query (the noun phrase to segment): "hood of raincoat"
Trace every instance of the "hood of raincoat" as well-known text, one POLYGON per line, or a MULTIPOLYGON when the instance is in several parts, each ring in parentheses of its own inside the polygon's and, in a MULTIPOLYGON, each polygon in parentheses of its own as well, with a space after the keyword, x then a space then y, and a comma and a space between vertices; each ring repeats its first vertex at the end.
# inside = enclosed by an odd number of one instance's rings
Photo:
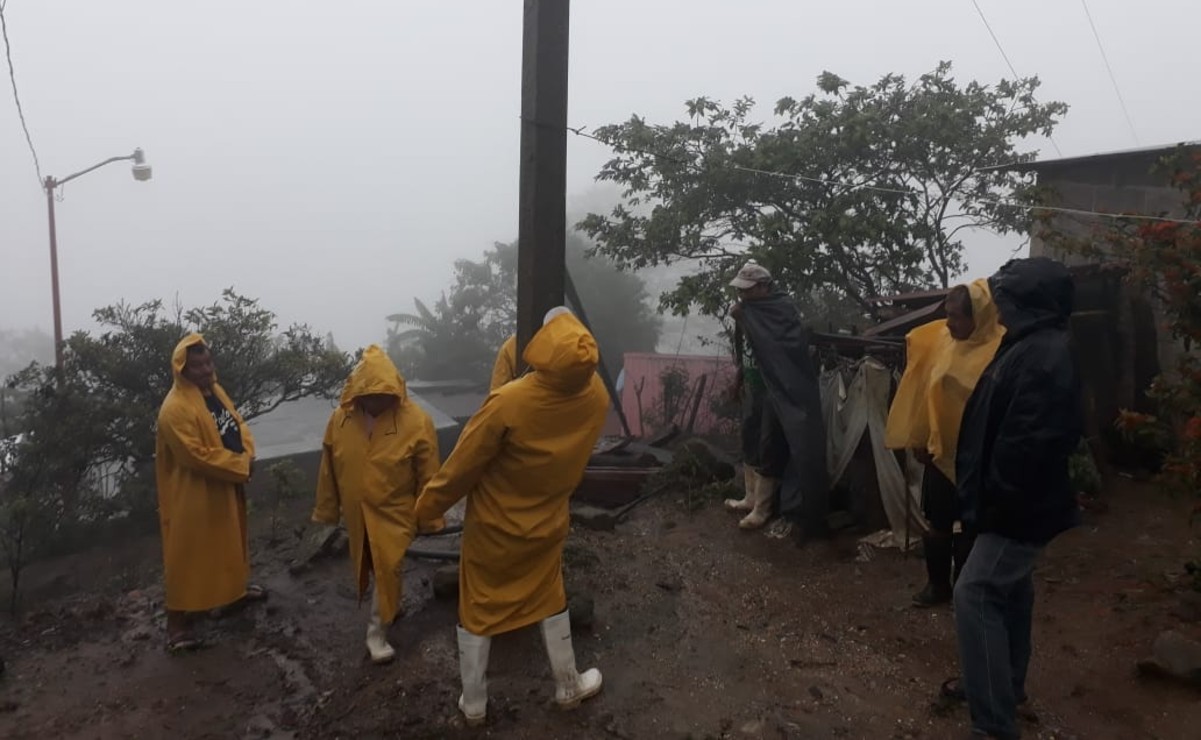
POLYGON ((540 381, 557 390, 568 393, 578 392, 588 387, 599 363, 599 351, 596 341, 587 329, 573 314, 560 314, 547 323, 536 333, 523 353, 524 361, 535 370, 540 381))
MULTIPOLYGON (((173 350, 171 363, 173 374, 173 383, 175 387, 200 390, 197 386, 183 376, 183 371, 187 362, 187 352, 190 347, 197 345, 207 345, 202 335, 198 333, 191 333, 182 339, 173 350)), ((214 372, 214 382, 217 382, 217 376, 214 372)))
POLYGON ((999 324, 998 306, 993 299, 988 278, 980 278, 966 285, 971 301, 974 329, 971 336, 961 343, 968 345, 977 345, 991 343, 1006 329, 999 324))
POLYGON ((1010 260, 989 279, 989 285, 1000 315, 1000 321, 1006 328, 1005 344, 1009 344, 1041 328, 1065 328, 1073 309, 1074 299, 1074 282, 1071 274, 1062 263, 1045 257, 1010 260))
POLYGON ((403 405, 407 397, 406 384, 401 374, 386 353, 377 345, 372 345, 365 349, 362 357, 351 373, 344 387, 340 400, 341 407, 348 409, 353 406, 355 399, 368 395, 389 395, 397 397, 403 405))

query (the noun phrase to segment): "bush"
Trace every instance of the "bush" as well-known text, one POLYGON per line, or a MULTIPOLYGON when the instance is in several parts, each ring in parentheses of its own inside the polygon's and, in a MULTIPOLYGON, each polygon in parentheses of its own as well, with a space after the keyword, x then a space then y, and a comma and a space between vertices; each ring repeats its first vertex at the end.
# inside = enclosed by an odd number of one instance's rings
POLYGON ((0 479, 0 538, 17 598, 20 572, 32 557, 74 549, 111 529, 115 522, 141 529, 158 522, 152 477, 157 411, 174 380, 169 358, 180 338, 195 330, 204 334, 216 358, 220 380, 247 420, 267 413, 285 402, 313 395, 330 396, 339 390, 350 370, 352 358, 327 345, 326 339, 299 324, 279 331, 274 315, 256 302, 227 289, 218 302, 206 307, 167 313, 159 300, 135 306, 122 303, 96 310, 94 316, 101 328, 97 335, 77 331, 65 344, 62 375, 53 368, 35 364, 11 377, 8 385, 23 395, 22 409, 14 425, 25 432, 21 442, 10 447, 0 479))

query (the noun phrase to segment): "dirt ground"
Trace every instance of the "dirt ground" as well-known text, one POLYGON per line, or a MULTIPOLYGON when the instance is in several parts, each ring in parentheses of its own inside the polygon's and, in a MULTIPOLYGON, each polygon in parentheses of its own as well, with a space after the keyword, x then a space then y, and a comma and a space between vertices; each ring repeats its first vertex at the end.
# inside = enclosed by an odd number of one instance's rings
MULTIPOLYGON (((569 589, 588 594, 595 601, 595 624, 575 635, 578 663, 604 671, 604 693, 574 713, 561 713, 548 704, 552 685, 539 635, 533 629, 494 640, 489 677, 489 719, 485 729, 464 729, 454 708, 458 685, 454 604, 430 598, 433 563, 409 560, 406 575, 406 615, 391 631, 399 659, 385 667, 369 665, 362 642, 368 607, 357 605, 344 560, 329 560, 295 578, 286 570, 297 544, 272 549, 256 542, 255 574, 272 592, 269 602, 204 623, 213 646, 191 655, 170 658, 163 649, 157 537, 39 565, 34 571, 26 614, 0 628, 0 652, 8 666, 0 685, 0 738, 467 738, 948 738, 966 732, 966 709, 934 706, 938 685, 956 672, 951 611, 911 609, 908 598, 923 582, 921 561, 887 550, 862 563, 852 537, 799 550, 788 542, 740 532, 717 502, 691 513, 680 501, 664 498, 636 510, 615 532, 573 531, 566 556, 569 589)), ((1167 499, 1148 485, 1126 482, 1107 497, 1108 510, 1052 545, 1040 570, 1030 691, 1038 722, 1026 722, 1026 738, 1190 738, 1201 728, 1201 692, 1136 676, 1134 667, 1161 629, 1176 628, 1198 637, 1198 629, 1174 617, 1185 559, 1197 546, 1184 525, 1185 503, 1167 499)))

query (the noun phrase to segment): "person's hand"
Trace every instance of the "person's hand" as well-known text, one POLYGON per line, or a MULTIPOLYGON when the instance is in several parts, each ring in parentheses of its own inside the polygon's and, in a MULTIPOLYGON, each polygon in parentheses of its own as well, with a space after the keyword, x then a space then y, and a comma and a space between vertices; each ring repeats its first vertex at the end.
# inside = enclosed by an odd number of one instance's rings
POLYGON ((743 311, 743 306, 741 302, 737 301, 731 305, 729 312, 732 317, 737 320, 741 318, 743 311))
POLYGON ((446 525, 443 517, 439 517, 431 521, 419 521, 417 525, 417 534, 422 535, 435 534, 444 529, 446 525))

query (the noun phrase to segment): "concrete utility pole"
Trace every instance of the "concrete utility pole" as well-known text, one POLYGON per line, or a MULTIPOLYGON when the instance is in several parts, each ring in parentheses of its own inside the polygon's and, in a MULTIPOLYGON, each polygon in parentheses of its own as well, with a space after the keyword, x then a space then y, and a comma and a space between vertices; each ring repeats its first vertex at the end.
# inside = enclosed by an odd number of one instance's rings
POLYGON ((565 277, 567 96, 568 90, 569 0, 524 0, 524 12, 520 167, 517 307, 518 311, 517 354, 519 366, 525 347, 538 329, 546 312, 564 303, 565 277))

